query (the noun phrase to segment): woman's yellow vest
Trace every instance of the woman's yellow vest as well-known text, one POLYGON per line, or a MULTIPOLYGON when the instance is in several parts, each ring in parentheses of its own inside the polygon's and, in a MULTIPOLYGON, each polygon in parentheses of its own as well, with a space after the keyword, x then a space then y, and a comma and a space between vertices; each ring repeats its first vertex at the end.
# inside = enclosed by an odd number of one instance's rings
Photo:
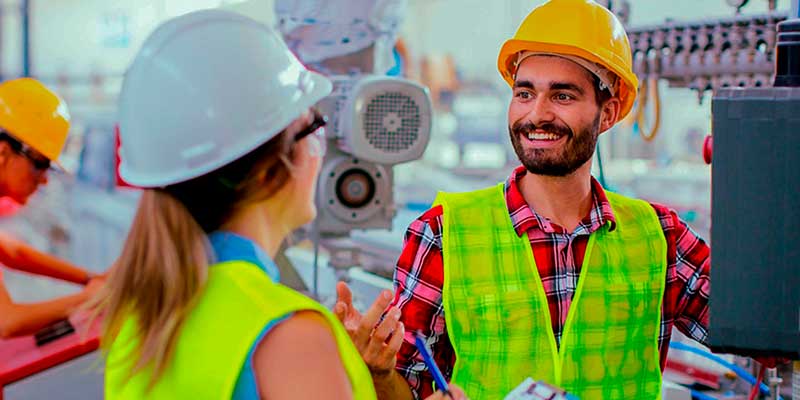
POLYGON ((590 235, 575 295, 569 310, 559 349, 553 333, 547 300, 527 235, 518 236, 512 225, 504 197, 503 185, 470 193, 440 194, 436 200, 444 209, 442 238, 444 269, 443 299, 447 331, 457 356, 452 381, 463 387, 471 399, 501 399, 527 377, 556 385, 583 399, 658 399, 661 394, 661 373, 659 363, 658 341, 666 270, 666 243, 661 226, 653 208, 645 202, 607 193, 616 221, 615 230, 605 226, 590 235))
POLYGON ((242 367, 253 344, 266 325, 291 313, 306 310, 319 312, 329 321, 339 348, 339 353, 351 383, 355 399, 374 400, 376 396, 370 373, 341 323, 322 305, 282 285, 275 283, 256 265, 241 261, 229 261, 210 267, 207 283, 197 305, 187 317, 181 329, 173 357, 168 367, 152 389, 146 391, 150 376, 149 368, 129 377, 134 360, 131 356, 133 347, 137 340, 134 321, 130 319, 126 322, 111 347, 106 362, 105 395, 107 400, 126 399, 189 399, 230 400, 242 367))

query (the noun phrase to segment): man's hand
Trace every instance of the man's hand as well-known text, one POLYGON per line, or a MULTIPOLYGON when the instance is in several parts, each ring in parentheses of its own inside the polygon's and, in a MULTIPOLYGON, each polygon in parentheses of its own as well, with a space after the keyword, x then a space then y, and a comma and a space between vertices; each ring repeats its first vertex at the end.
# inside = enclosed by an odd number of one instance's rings
POLYGON ((367 365, 374 376, 384 376, 389 374, 393 371, 396 364, 396 357, 404 337, 404 326, 399 320, 401 312, 396 306, 386 311, 394 295, 389 291, 383 291, 367 311, 363 315, 352 306, 352 294, 348 286, 343 282, 338 282, 337 287, 337 302, 334 308, 335 314, 345 327, 356 347, 367 365), (385 309, 387 315, 382 322, 378 323, 385 309))
POLYGON ((449 396, 440 391, 438 391, 433 394, 424 400, 449 400, 447 399, 456 400, 467 400, 467 396, 465 394, 462 389, 454 384, 448 384, 450 394, 449 396))

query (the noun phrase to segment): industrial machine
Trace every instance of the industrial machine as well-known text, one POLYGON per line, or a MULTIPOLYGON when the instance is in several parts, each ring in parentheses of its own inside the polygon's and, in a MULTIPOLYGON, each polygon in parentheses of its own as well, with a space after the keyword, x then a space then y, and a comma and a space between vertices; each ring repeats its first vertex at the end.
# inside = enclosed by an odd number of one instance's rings
MULTIPOLYGON (((800 251, 790 230, 800 223, 796 200, 800 179, 795 167, 800 163, 800 69, 800 17, 797 0, 793 1, 789 15, 774 12, 776 1, 769 1, 770 14, 743 17, 739 12, 748 1, 728 1, 737 11, 735 17, 691 22, 668 21, 662 25, 629 29, 636 72, 642 83, 643 98, 658 97, 657 80, 664 79, 673 87, 684 87, 697 91, 699 102, 712 89, 713 141, 707 140, 705 159, 712 164, 712 254, 709 343, 713 351, 752 357, 773 357, 800 358, 800 273, 794 265, 800 251)), ((768 379, 772 398, 778 398, 778 386, 781 380, 773 368, 768 379)), ((652 132, 644 135, 646 139, 658 129, 658 112, 656 108, 652 132)), ((633 113, 641 120, 641 110, 633 113)))
POLYGON ((317 106, 331 119, 327 133, 329 145, 320 175, 317 197, 319 213, 315 228, 322 236, 338 236, 348 234, 351 230, 373 228, 390 229, 395 215, 394 204, 392 166, 417 159, 422 156, 430 137, 432 110, 431 102, 426 88, 405 79, 374 75, 333 77, 335 91, 317 106))
MULTIPOLYGON (((296 239, 311 239, 314 245, 313 294, 320 300, 318 288, 320 260, 318 256, 321 247, 325 250, 328 265, 337 273, 335 279, 353 278, 347 271, 352 267, 365 265, 362 258, 368 247, 351 237, 354 231, 391 230, 396 214, 393 166, 421 158, 431 137, 433 108, 428 88, 404 78, 387 76, 389 71, 400 70, 397 66, 390 68, 399 22, 404 14, 404 2, 389 0, 366 3, 366 8, 340 13, 335 7, 322 9, 314 2, 276 2, 277 26, 300 60, 313 69, 327 76, 333 83, 333 92, 315 106, 330 119, 326 128, 327 151, 322 162, 316 196, 318 214, 316 220, 296 233, 296 239)), ((301 279, 288 258, 278 255, 277 260, 285 284, 302 291, 309 291, 304 284, 310 279, 301 279)))
POLYGON ((800 19, 794 18, 777 24, 776 72, 773 87, 729 88, 717 90, 712 103, 714 134, 712 180, 712 235, 714 242, 712 249, 714 294, 711 298, 711 319, 710 344, 713 349, 750 356, 781 355, 794 360, 800 357, 800 273, 794 264, 800 255, 800 247, 793 239, 792 228, 800 223, 800 214, 796 202, 800 180, 796 167, 800 162, 800 68, 800 19))

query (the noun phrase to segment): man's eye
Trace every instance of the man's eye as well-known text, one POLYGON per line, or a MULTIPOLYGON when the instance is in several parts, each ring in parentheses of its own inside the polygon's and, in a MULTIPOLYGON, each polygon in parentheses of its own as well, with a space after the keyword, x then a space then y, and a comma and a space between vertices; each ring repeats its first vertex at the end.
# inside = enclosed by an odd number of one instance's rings
POLYGON ((564 93, 561 93, 556 96, 556 98, 557 100, 562 101, 568 101, 573 99, 573 97, 569 95, 564 93))

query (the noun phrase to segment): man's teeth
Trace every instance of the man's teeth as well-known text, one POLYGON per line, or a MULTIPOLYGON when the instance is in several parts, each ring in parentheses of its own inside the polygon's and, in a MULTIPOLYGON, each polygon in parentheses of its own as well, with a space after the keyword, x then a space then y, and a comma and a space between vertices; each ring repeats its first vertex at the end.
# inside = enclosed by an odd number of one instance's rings
POLYGON ((562 136, 551 133, 529 133, 528 135, 528 139, 531 140, 556 140, 560 138, 562 136))

